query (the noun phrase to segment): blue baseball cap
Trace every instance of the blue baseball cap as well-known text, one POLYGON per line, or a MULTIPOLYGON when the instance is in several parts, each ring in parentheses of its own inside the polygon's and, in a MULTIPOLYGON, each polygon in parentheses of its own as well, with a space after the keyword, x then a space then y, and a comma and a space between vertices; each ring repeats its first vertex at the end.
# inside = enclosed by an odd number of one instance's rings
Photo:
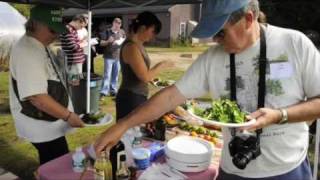
POLYGON ((249 0, 203 0, 202 3, 202 8, 201 19, 200 21, 191 34, 191 36, 198 38, 207 38, 215 35, 224 25, 227 21, 230 15, 235 11, 240 9, 246 5, 251 1, 249 0))

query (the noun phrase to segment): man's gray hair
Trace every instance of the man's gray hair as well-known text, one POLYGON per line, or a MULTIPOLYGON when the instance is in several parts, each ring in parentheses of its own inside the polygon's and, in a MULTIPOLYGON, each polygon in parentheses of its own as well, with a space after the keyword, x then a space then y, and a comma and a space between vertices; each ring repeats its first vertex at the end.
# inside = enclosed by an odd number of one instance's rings
POLYGON ((228 20, 228 21, 230 24, 234 24, 240 20, 248 11, 252 11, 255 19, 257 19, 259 16, 260 9, 259 8, 259 4, 258 0, 249 0, 251 1, 247 5, 242 8, 238 10, 233 12, 230 16, 228 20))

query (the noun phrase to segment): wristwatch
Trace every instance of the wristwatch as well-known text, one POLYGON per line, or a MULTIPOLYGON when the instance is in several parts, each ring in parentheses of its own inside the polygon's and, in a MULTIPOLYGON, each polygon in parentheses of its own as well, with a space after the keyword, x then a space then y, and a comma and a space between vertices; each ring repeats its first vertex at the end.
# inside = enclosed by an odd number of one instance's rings
POLYGON ((281 115, 281 120, 277 123, 279 124, 283 124, 288 123, 288 114, 286 109, 280 109, 281 115))

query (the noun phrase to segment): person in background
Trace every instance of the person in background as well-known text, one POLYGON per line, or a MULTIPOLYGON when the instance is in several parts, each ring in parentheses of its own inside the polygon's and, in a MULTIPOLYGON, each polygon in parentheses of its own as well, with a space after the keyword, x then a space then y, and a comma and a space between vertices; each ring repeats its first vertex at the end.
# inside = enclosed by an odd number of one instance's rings
POLYGON ((12 49, 10 60, 10 84, 9 88, 10 98, 10 106, 18 136, 25 139, 30 142, 38 150, 40 165, 69 152, 66 140, 65 135, 72 127, 83 127, 84 125, 82 121, 77 114, 73 113, 72 104, 68 96, 64 80, 61 76, 51 52, 47 47, 58 38, 58 34, 62 33, 66 31, 65 27, 62 23, 62 11, 58 8, 42 5, 37 5, 31 9, 30 18, 26 24, 26 34, 18 40, 12 49))
POLYGON ((158 62, 154 67, 150 68, 150 59, 144 47, 144 43, 151 41, 160 32, 161 28, 161 22, 155 15, 150 12, 143 12, 138 14, 137 18, 133 19, 131 24, 129 28, 129 33, 128 37, 123 44, 120 53, 120 60, 122 72, 122 82, 120 86, 119 91, 116 97, 116 120, 120 119, 124 117, 137 107, 147 100, 148 94, 149 92, 148 87, 148 83, 152 81, 160 71, 166 67, 172 65, 166 61, 158 62))
POLYGON ((83 14, 80 16, 83 16, 85 21, 83 24, 83 26, 79 29, 77 30, 77 34, 80 44, 80 45, 83 49, 84 50, 84 54, 87 55, 88 49, 87 51, 88 45, 88 32, 87 28, 88 24, 88 18, 87 14, 83 14))
MULTIPOLYGON (((86 21, 84 25, 85 26, 78 30, 77 31, 78 37, 80 41, 80 45, 81 45, 84 51, 85 57, 86 61, 88 59, 88 52, 89 48, 88 43, 88 32, 87 28, 88 24, 88 15, 86 14, 82 14, 82 16, 84 16, 86 21)), ((94 73, 94 58, 96 57, 96 53, 95 48, 92 44, 90 50, 91 51, 90 66, 91 64, 90 72, 93 73, 94 73)), ((82 72, 86 73, 87 71, 87 63, 89 62, 85 61, 82 68, 82 72)))
POLYGON ((66 25, 67 31, 67 32, 60 35, 61 47, 65 54, 66 54, 68 67, 68 82, 72 85, 79 85, 80 76, 82 75, 82 66, 85 61, 85 56, 83 48, 87 45, 87 41, 80 41, 77 31, 85 27, 86 27, 87 21, 86 17, 82 15, 76 15, 69 24, 66 25))
POLYGON ((121 45, 126 36, 124 30, 121 29, 121 24, 122 22, 120 18, 114 18, 113 22, 112 23, 112 27, 100 33, 100 46, 105 47, 103 55, 104 59, 104 77, 102 87, 100 92, 102 101, 105 96, 109 95, 111 96, 115 96, 117 92, 119 69, 120 71, 119 54, 121 45))
MULTIPOLYGON (((212 37, 218 44, 214 45, 201 55, 191 66, 182 78, 173 85, 162 90, 106 131, 96 140, 95 147, 97 154, 104 149, 108 150, 119 141, 121 137, 129 128, 155 120, 167 112, 191 98, 201 97, 209 92, 213 99, 226 98, 233 98, 231 94, 236 93, 236 101, 242 111, 251 112, 249 119, 254 118, 254 123, 246 127, 232 131, 228 128, 222 126, 223 140, 223 147, 217 180, 311 180, 312 176, 309 162, 307 156, 309 135, 307 122, 320 117, 320 70, 320 54, 312 42, 302 33, 295 30, 277 27, 269 24, 260 24, 257 19, 259 14, 259 0, 202 0, 202 15, 199 23, 192 33, 193 37, 202 38, 212 37), (241 159, 241 164, 246 163, 245 168, 241 167, 236 163, 237 157, 231 155, 229 147, 230 142, 234 141, 234 137, 240 137, 244 130, 255 136, 254 141, 243 150, 238 149, 237 153, 241 159), (258 85, 263 70, 260 66, 264 59, 263 50, 266 54, 265 83, 258 85), (254 132, 262 128, 260 137, 254 132), (265 98, 261 107, 258 103, 261 98, 265 98), (253 158, 253 156, 259 149, 261 154, 253 158), (231 83, 231 79, 236 79, 238 83, 231 83), (259 93, 258 90, 265 90, 265 93, 259 93)), ((246 146, 241 140, 237 146, 246 146)))

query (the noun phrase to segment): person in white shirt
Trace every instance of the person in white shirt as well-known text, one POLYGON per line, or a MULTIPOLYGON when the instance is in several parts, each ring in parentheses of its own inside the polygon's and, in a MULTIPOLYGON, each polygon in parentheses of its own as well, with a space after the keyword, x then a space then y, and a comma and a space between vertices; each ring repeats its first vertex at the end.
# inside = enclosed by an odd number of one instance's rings
POLYGON ((31 9, 30 18, 26 24, 26 34, 13 46, 10 58, 10 84, 9 88, 10 98, 10 106, 18 136, 30 142, 38 150, 40 165, 69 152, 68 147, 65 137, 65 134, 74 127, 83 127, 84 124, 77 114, 73 113, 73 109, 72 104, 68 96, 65 84, 63 81, 48 47, 52 42, 58 38, 58 34, 66 31, 65 27, 62 23, 62 11, 58 8, 42 5, 37 5, 31 9))
POLYGON ((213 37, 214 41, 218 43, 207 50, 195 61, 185 74, 176 84, 164 89, 155 95, 148 101, 124 118, 120 119, 118 123, 103 133, 96 141, 95 148, 97 153, 105 149, 109 150, 121 137, 126 130, 139 124, 153 121, 182 103, 189 98, 201 97, 209 92, 214 100, 225 97, 230 98, 236 93, 236 100, 240 108, 244 111, 251 112, 250 117, 256 119, 255 123, 242 129, 236 129, 234 133, 227 128, 222 128, 224 143, 223 147, 218 180, 241 180, 248 179, 271 180, 311 180, 311 169, 307 158, 308 142, 308 126, 306 122, 320 117, 320 83, 320 56, 318 51, 309 39, 302 33, 294 30, 282 28, 270 25, 258 24, 259 4, 257 0, 203 0, 202 18, 192 35, 199 38, 213 37), (247 162, 243 168, 235 161, 236 157, 232 155, 228 146, 233 139, 244 130, 253 132, 262 129, 256 136, 260 141, 259 149, 261 153, 254 158, 252 150, 241 159, 247 162), (266 52, 266 63, 265 74, 259 65, 264 63, 262 51, 266 52), (257 108, 260 97, 264 98, 263 107, 257 108), (265 75, 265 83, 260 83, 260 73, 265 75), (232 77, 237 80, 234 84, 230 83, 232 77), (232 67, 236 68, 234 73, 230 72, 232 67), (259 93, 260 89, 265 89, 265 93, 259 93), (232 58, 235 63, 230 64, 232 58))
MULTIPOLYGON (((87 63, 88 55, 89 46, 88 43, 88 32, 87 28, 88 24, 88 18, 87 14, 82 14, 82 15, 85 19, 85 23, 84 23, 82 28, 78 30, 77 29, 78 38, 80 42, 80 47, 82 47, 85 55, 85 59, 86 59, 82 67, 82 72, 87 72, 87 67, 88 61, 87 63)), ((94 59, 96 56, 96 54, 94 46, 93 45, 95 44, 91 44, 90 52, 91 50, 91 55, 90 62, 91 60, 90 71, 92 73, 94 73, 94 59)))

